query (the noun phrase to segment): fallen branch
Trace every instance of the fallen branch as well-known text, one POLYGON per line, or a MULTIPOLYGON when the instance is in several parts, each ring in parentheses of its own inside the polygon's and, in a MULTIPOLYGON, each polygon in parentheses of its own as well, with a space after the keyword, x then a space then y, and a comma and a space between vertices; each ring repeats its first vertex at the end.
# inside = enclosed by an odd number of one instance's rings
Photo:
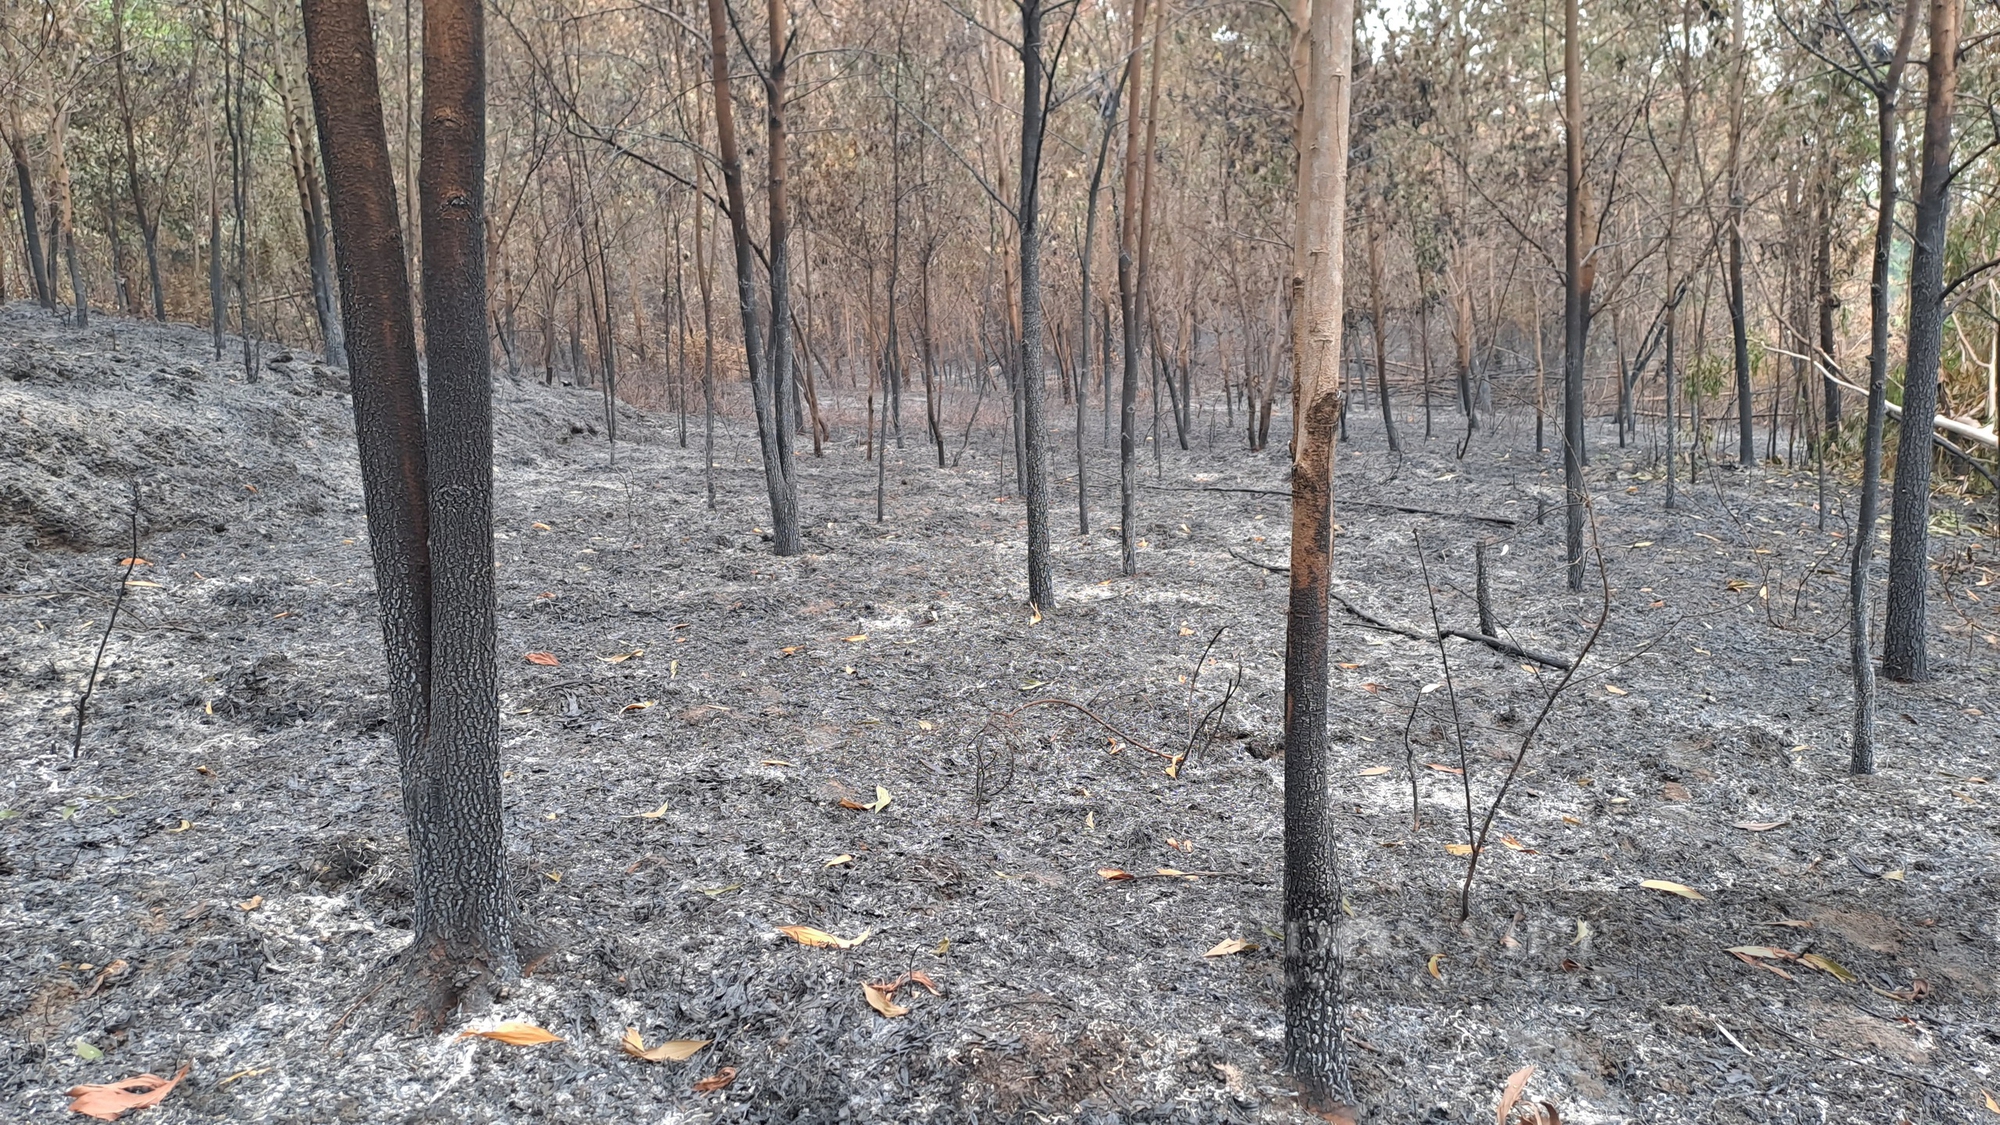
MULTIPOLYGON (((1510 517, 1453 512, 1412 506, 1341 497, 1336 503, 1360 507, 1430 516, 1438 518, 1483 522, 1512 527, 1520 522, 1510 517)), ((1290 499, 1290 491, 1240 487, 1211 486, 1189 487, 1154 485, 1148 489, 1157 491, 1234 493, 1266 496, 1290 499)))
POLYGON ((1473 631, 1454 628, 1441 629, 1441 636, 1458 638, 1483 644, 1504 654, 1559 670, 1569 670, 1570 662, 1561 658, 1538 653, 1501 638, 1473 631))

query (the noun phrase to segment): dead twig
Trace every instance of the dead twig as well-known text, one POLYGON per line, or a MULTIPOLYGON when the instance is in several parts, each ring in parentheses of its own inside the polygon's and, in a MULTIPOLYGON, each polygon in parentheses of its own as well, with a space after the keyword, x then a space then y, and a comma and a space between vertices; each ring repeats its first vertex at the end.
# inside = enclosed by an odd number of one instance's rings
POLYGON ((1489 804, 1478 832, 1471 841, 1472 849, 1460 898, 1461 922, 1469 917, 1469 898, 1478 862, 1498 811, 1516 778, 1536 735, 1602 635, 1608 623, 1611 609, 1611 591, 1594 512, 1586 495, 1585 508, 1591 532, 1591 551, 1595 557, 1600 581, 1601 603, 1599 615, 1583 647, 1545 700, 1544 705, 1526 731, 1499 789, 1489 804))
POLYGON ((130 548, 118 591, 115 598, 91 668, 76 706, 76 718, 70 758, 77 759, 80 754, 88 703, 94 690, 104 656, 121 608, 129 590, 131 575, 139 560, 139 490, 136 480, 132 482, 132 505, 130 515, 130 548))

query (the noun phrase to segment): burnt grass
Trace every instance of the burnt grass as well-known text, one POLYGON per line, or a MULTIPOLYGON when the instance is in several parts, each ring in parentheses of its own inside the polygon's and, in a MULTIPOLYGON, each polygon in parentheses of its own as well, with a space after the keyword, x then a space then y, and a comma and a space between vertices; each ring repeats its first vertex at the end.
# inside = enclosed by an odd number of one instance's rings
MULTIPOLYGON (((344 377, 268 347, 253 385, 196 330, 104 321, 78 334, 18 306, 0 314, 6 442, 0 680, 7 769, 0 802, 0 1117, 58 1121, 69 1085, 191 1068, 147 1121, 1306 1121, 1280 1072, 1281 700, 1287 514, 1284 489, 1283 437, 1253 456, 1220 418, 1200 418, 1193 450, 1146 457, 1138 577, 1118 575, 1114 458, 1090 431, 1093 534, 1077 536, 1067 426, 1056 459, 1058 605, 1037 622, 1024 604, 1024 521, 1004 432, 976 429, 957 467, 937 469, 914 406, 887 470, 887 520, 874 522, 874 472, 845 423, 823 460, 800 460, 807 554, 773 558, 753 433, 738 419, 722 425, 715 512, 705 508, 699 424, 628 412, 612 468, 594 392, 501 382, 496 530, 507 827, 514 885, 559 953, 462 1027, 531 1020, 564 1040, 531 1047, 338 1025, 408 939, 410 885, 344 377), (131 480, 140 481, 145 541, 73 761, 74 705, 119 585, 131 480), (686 1063, 642 1063, 619 1051, 623 1031, 713 1042, 686 1063), (907 1016, 876 1015, 861 988, 916 969, 939 986, 898 991, 907 1016), (852 950, 803 948, 773 930, 792 923, 868 939, 852 950), (1233 687, 1174 778, 1165 759, 1233 687), (735 1082, 705 1095, 692 1084, 729 1066, 735 1082), (1257 948, 1205 958, 1230 937, 1257 948)), ((1489 1122, 1506 1076, 1533 1063, 1530 1091, 1572 1122, 1989 1121, 1982 1089, 2000 1098, 1995 819, 2000 603, 1993 543, 1954 499, 1937 501, 1931 683, 1882 686, 1880 775, 1845 776, 1851 684, 1842 624, 1851 481, 1835 480, 1824 531, 1810 473, 1708 470, 1667 513, 1658 459, 1593 430, 1592 516, 1611 602, 1594 654, 1555 704, 1496 820, 1464 922, 1458 916, 1466 816, 1452 699, 1480 814, 1561 673, 1453 639, 1447 691, 1437 649, 1334 610, 1334 738, 1355 1083, 1374 1122, 1489 1122), (1754 967, 1724 952, 1746 944, 1825 955, 1855 980, 1787 960, 1754 967), (1694 887, 1700 902, 1639 886, 1648 878, 1694 887)), ((1558 462, 1529 448, 1532 419, 1507 414, 1455 459, 1453 433, 1388 454, 1368 410, 1339 451, 1337 593, 1376 619, 1412 628, 1430 619, 1412 532, 1421 532, 1444 623, 1474 627, 1472 543, 1487 539, 1500 622, 1527 649, 1573 655, 1601 616, 1596 570, 1581 597, 1562 588, 1558 462)))

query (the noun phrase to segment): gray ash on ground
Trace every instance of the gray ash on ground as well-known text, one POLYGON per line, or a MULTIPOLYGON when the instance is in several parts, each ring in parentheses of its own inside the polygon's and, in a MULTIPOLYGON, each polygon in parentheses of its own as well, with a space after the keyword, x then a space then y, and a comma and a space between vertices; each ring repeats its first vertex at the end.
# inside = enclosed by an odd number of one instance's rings
MULTIPOLYGON (((849 439, 800 464, 808 554, 770 557, 753 432, 724 425, 715 514, 705 509, 700 447, 679 448, 670 419, 627 418, 616 469, 588 430, 596 393, 501 382, 498 520, 505 784, 515 882, 562 952, 483 1019, 530 1019, 564 1037, 546 1046, 332 1031, 408 937, 407 869, 347 403, 338 374, 300 357, 250 383, 195 330, 103 321, 78 335, 18 306, 0 313, 0 405, 25 422, 5 433, 6 589, 0 599, 0 712, 10 733, 0 810, 0 1103, 14 1120, 58 1120, 67 1086, 193 1065, 149 1121, 1302 1121, 1279 1074, 1283 579, 1287 524, 1282 498, 1204 488, 1282 489, 1283 441, 1253 457, 1215 417, 1142 496, 1140 576, 1119 577, 1116 535, 1057 536, 1058 606, 1037 623, 1024 606, 1022 505, 1008 495, 1004 434, 978 434, 959 468, 937 471, 916 434, 890 458, 888 522, 873 522, 874 471, 849 439), (71 711, 117 585, 131 479, 148 516, 141 568, 112 641, 79 761, 67 756, 71 711), (1033 708, 1005 739, 988 722, 1036 697, 1073 699, 1144 743, 1174 750, 1242 669, 1224 728, 1173 779, 1159 758, 1060 708, 1033 708), (618 1049, 623 1030, 715 1041, 687 1063, 643 1064, 618 1049), (901 992, 908 1016, 875 1015, 861 985, 922 969, 944 993, 901 992), (869 940, 850 951, 804 949, 774 932, 795 922, 869 940), (1192 695, 1186 680, 1216 627, 1225 628, 1192 695), (690 1088, 727 1065, 739 1076, 717 1094, 690 1088), (1204 958, 1227 937, 1259 948, 1204 958)), ((1606 636, 1541 733, 1484 855, 1468 921, 1458 921, 1463 785, 1436 648, 1335 614, 1335 732, 1356 1082, 1377 1121, 1488 1121, 1504 1078, 1525 1063, 1567 1122, 1972 1121, 1999 1082, 1994 785, 1999 657, 1993 546, 1940 500, 1934 683, 1883 686, 1883 773, 1845 777, 1844 508, 1818 529, 1813 480, 1775 470, 1707 475, 1665 513, 1659 468, 1595 430, 1594 519, 1613 596, 1606 636), (1786 962, 1790 980, 1730 957, 1743 944, 1829 956, 1858 981, 1786 962), (1639 887, 1646 878, 1691 885, 1703 902, 1639 887)), ((1485 430, 1462 462, 1442 438, 1394 458, 1359 411, 1338 465, 1340 497, 1515 519, 1510 526, 1346 504, 1336 553, 1339 593, 1378 619, 1412 627, 1430 616, 1410 532, 1422 531, 1446 624, 1472 626, 1472 542, 1487 537, 1501 621, 1524 647, 1573 654, 1598 618, 1598 597, 1562 589, 1559 519, 1534 519, 1561 475, 1512 425, 1485 430)), ((1475 798, 1489 797, 1557 673, 1450 641, 1475 798)), ((1115 463, 1091 431, 1094 518, 1115 520, 1115 463)))

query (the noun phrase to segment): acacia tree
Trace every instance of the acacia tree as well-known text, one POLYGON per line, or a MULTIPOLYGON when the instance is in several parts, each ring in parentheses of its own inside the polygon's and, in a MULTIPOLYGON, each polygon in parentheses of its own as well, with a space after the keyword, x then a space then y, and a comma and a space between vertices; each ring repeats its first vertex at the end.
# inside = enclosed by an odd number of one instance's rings
POLYGON ((1564 74, 1563 119, 1566 162, 1565 187, 1564 332, 1564 424, 1563 456, 1565 491, 1566 570, 1569 590, 1581 591, 1584 578, 1584 506, 1586 498, 1582 467, 1585 404, 1584 363, 1588 335, 1593 275, 1592 247, 1586 244, 1586 228, 1589 221, 1583 132, 1581 43, 1578 0, 1564 0, 1564 74))
POLYGON ((520 965, 521 925, 504 864, 499 763, 492 542, 491 372, 485 325, 485 102, 483 17, 480 0, 427 0, 424 9, 422 164, 417 187, 422 243, 426 378, 419 373, 409 281, 366 0, 303 0, 309 78, 328 179, 368 526, 373 553, 412 860, 415 933, 404 964, 427 987, 411 998, 418 1019, 441 1024, 474 987, 515 975, 520 965))
POLYGON ((1351 1101, 1340 1005, 1339 885, 1330 818, 1327 659, 1334 431, 1341 408, 1340 380, 1344 302, 1344 230, 1354 0, 1311 0, 1309 70, 1302 121, 1294 290, 1295 427, 1292 462, 1291 563, 1285 658, 1285 846, 1284 891, 1286 1062, 1315 1104, 1351 1101))

